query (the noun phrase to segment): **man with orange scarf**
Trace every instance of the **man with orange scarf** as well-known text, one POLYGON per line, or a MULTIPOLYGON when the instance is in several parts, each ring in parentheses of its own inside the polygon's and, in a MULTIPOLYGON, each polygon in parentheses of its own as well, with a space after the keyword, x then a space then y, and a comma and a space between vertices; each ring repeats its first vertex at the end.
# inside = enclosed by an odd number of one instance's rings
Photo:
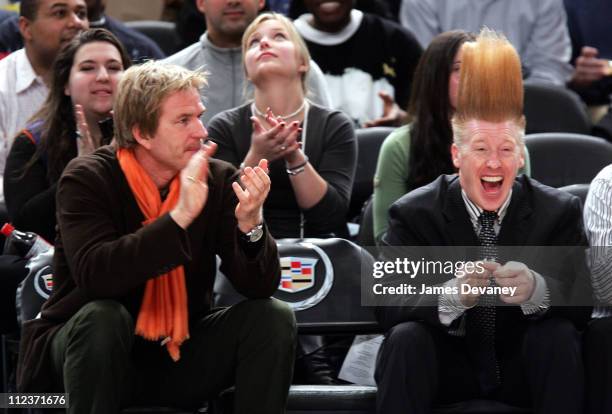
POLYGON ((283 413, 292 374, 296 322, 290 308, 270 297, 279 283, 280 269, 276 245, 263 223, 262 206, 270 188, 266 159, 254 168, 245 168, 240 174, 228 163, 212 159, 216 146, 204 143, 208 135, 199 118, 205 110, 198 91, 206 82, 203 75, 175 66, 150 62, 124 72, 114 108, 116 143, 70 163, 59 182, 57 195, 59 228, 54 261, 54 291, 38 318, 23 325, 17 385, 21 391, 68 392, 70 413, 118 413, 123 406, 145 403, 195 408, 227 387, 236 385, 235 413, 283 413), (216 270, 216 254, 222 259, 221 270, 248 300, 227 309, 211 309, 212 291, 216 270))

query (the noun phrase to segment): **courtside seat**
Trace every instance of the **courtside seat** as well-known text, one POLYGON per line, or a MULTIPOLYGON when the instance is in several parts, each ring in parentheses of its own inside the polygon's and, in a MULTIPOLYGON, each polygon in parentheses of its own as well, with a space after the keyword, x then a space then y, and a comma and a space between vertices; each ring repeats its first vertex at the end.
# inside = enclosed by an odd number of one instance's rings
POLYGON ((358 152, 356 172, 351 194, 350 204, 347 219, 351 221, 358 217, 364 204, 372 194, 373 190, 373 180, 376 169, 380 148, 384 140, 395 128, 389 127, 374 127, 372 128, 364 128, 356 130, 356 137, 358 145, 358 152))
POLYGON ((189 411, 178 409, 166 407, 139 407, 137 408, 131 408, 122 410, 121 414, 186 414, 203 413, 207 413, 206 408, 199 410, 195 411, 189 411))
MULTIPOLYGON (((286 414, 376 414, 376 387, 370 386, 344 385, 331 386, 313 385, 293 385, 290 390, 287 406, 286 414)), ((500 402, 489 400, 470 400, 452 404, 437 406, 432 410, 432 414, 531 414, 532 410, 512 407, 500 402)), ((211 414, 227 414, 232 413, 233 388, 221 394, 220 401, 211 414)))
MULTIPOLYGON (((306 334, 324 334, 371 333, 378 330, 373 308, 361 306, 361 273, 372 266, 374 259, 367 251, 350 241, 338 238, 321 239, 308 238, 306 239, 281 239, 277 240, 283 275, 279 288, 273 296, 287 303, 295 312, 299 333, 306 334), (292 281, 291 273, 301 279, 309 278, 308 282, 297 284, 292 281)), ((222 274, 218 274, 214 289, 217 306, 229 306, 245 299, 234 290, 230 283, 222 274)))
POLYGON ((362 246, 368 246, 368 247, 376 245, 373 225, 373 199, 371 196, 366 202, 363 207, 360 217, 359 230, 357 238, 357 243, 362 246))
POLYGON ((470 400, 466 401, 437 407, 433 409, 433 414, 530 414, 533 412, 528 409, 518 408, 509 406, 503 403, 491 400, 470 400))
POLYGON ((129 27, 143 34, 153 40, 168 57, 178 51, 180 46, 180 39, 176 31, 176 27, 175 23, 165 21, 149 20, 137 20, 124 23, 129 27))
POLYGON ((576 93, 561 86, 543 84, 525 84, 524 107, 524 112, 526 119, 526 134, 549 132, 559 132, 583 134, 589 134, 591 130, 591 124, 584 104, 576 93))
POLYGON ((531 163, 531 177, 547 185, 554 187, 561 187, 574 184, 590 183, 600 170, 612 162, 612 144, 601 138, 586 135, 563 133, 543 133, 527 135, 524 140, 529 152, 531 163))
MULTIPOLYGON (((287 265, 287 258, 294 262, 294 267, 307 265, 309 259, 317 259, 314 269, 314 280, 312 286, 299 292, 278 291, 274 296, 288 303, 295 311, 299 332, 307 334, 353 334, 382 333, 375 319, 372 307, 361 306, 361 273, 370 274, 374 258, 364 249, 349 241, 337 239, 285 239, 277 241, 282 264, 287 265), (330 271, 333 283, 324 297, 320 298, 320 294, 330 279, 330 271), (304 303, 315 297, 321 299, 315 304, 304 308, 304 303)), ((376 414, 376 387, 355 385, 292 385, 289 391, 286 414, 376 414)), ((524 414, 530 411, 514 408, 494 401, 482 400, 476 400, 438 407, 432 413, 437 414, 524 414)), ((225 414, 232 413, 234 388, 226 390, 212 405, 210 413, 225 414)), ((216 305, 229 305, 242 299, 234 293, 229 294, 231 286, 226 278, 223 284, 216 284, 215 289, 219 299, 216 305)))
POLYGON ((583 208, 587 197, 590 186, 590 184, 586 183, 584 184, 574 184, 566 186, 559 188, 559 189, 570 193, 580 198, 581 202, 581 205, 583 208))

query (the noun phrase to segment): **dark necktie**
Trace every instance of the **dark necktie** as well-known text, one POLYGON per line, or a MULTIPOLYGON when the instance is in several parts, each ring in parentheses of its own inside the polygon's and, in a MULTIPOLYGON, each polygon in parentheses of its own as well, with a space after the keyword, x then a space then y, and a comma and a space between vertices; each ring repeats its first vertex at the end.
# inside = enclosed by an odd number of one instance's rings
MULTIPOLYGON (((500 385, 500 372, 495 350, 495 343, 496 295, 480 295, 477 306, 468 310, 467 319, 467 338, 477 370, 480 384, 483 391, 488 394, 500 385)), ((494 223, 497 218, 497 212, 484 211, 479 217, 480 229, 478 236, 480 245, 479 255, 482 260, 497 261, 497 246, 498 242, 494 227, 494 223)), ((490 285, 495 287, 495 281, 491 278, 490 285)))

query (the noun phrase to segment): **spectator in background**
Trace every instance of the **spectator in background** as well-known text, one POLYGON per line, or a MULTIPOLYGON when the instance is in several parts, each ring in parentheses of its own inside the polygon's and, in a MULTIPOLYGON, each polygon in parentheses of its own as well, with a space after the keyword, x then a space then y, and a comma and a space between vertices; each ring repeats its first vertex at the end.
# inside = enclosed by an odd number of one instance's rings
POLYGON ((181 40, 180 48, 183 49, 198 41, 201 36, 206 30, 206 22, 203 14, 197 9, 196 0, 185 0, 180 9, 177 18, 175 30, 181 40))
POLYGON ((212 119, 208 127, 211 138, 219 145, 216 157, 243 168, 255 165, 261 157, 270 160, 270 177, 274 184, 264 207, 264 216, 273 236, 277 238, 330 237, 347 237, 346 216, 356 164, 357 149, 352 123, 342 112, 329 110, 306 100, 305 79, 310 60, 307 48, 291 22, 281 14, 265 13, 256 18, 246 30, 242 42, 245 75, 254 85, 254 98, 252 102, 219 114, 212 119))
MULTIPOLYGON (((397 12, 394 16, 388 1, 384 0, 355 0, 353 6, 355 9, 360 10, 365 13, 369 13, 377 15, 386 19, 390 19, 397 22, 397 12)), ((295 0, 290 3, 289 17, 294 21, 302 15, 308 12, 303 0, 295 0)), ((395 2, 400 0, 391 0, 395 2)))
POLYGON ((474 35, 461 31, 454 31, 441 34, 435 37, 425 51, 417 67, 408 111, 410 124, 397 129, 382 143, 374 179, 373 212, 374 236, 377 241, 381 239, 388 227, 387 212, 392 203, 411 190, 429 183, 442 174, 450 174, 455 172, 450 152, 453 137, 450 120, 455 110, 461 63, 461 51, 464 43, 474 39, 474 35))
POLYGON ((53 244, 56 233, 56 206, 55 199, 57 183, 61 174, 69 161, 79 155, 90 153, 111 137, 103 137, 98 122, 109 117, 119 80, 124 70, 130 66, 130 60, 125 49, 118 39, 105 29, 93 29, 84 32, 72 40, 59 54, 53 67, 50 91, 43 106, 28 125, 15 140, 7 159, 4 184, 7 207, 11 221, 19 230, 35 232, 53 244))
MULTIPOLYGON (((264 6, 265 0, 196 0, 198 10, 205 15, 207 31, 203 34, 198 42, 180 51, 164 60, 164 62, 175 64, 194 70, 205 70, 209 75, 208 87, 202 91, 202 97, 207 108, 202 119, 205 124, 216 114, 225 110, 239 106, 246 101, 245 90, 250 89, 251 85, 245 85, 244 73, 242 63, 241 40, 245 29, 254 20, 258 13, 264 6)), ((325 81, 320 69, 311 61, 306 82, 308 91, 311 93, 313 101, 329 107, 330 103, 325 81)))
MULTIPOLYGON (((41 110, 34 116, 34 120, 15 140, 7 160, 4 185, 10 220, 19 230, 33 231, 53 244, 56 233, 56 205, 55 201, 57 182, 66 164, 74 157, 93 151, 99 144, 98 130, 96 120, 109 115, 119 76, 130 64, 129 58, 120 42, 103 28, 83 32, 62 49, 54 63, 49 94, 41 110), (85 119, 78 125, 75 119, 74 105, 82 105, 81 113, 85 119), (77 127, 82 130, 81 138, 77 139, 77 127)), ((19 257, 0 254, 0 334, 16 330, 15 292, 18 285, 27 274, 26 261, 19 257)))
POLYGON ((4 20, 8 18, 13 17, 16 15, 14 12, 9 11, 0 9, 0 23, 4 21, 4 20))
POLYGON ((591 116, 594 123, 598 122, 607 112, 612 92, 612 2, 605 0, 564 0, 568 18, 568 24, 573 50, 572 61, 575 67, 573 75, 568 86, 578 93, 586 104, 590 107, 591 116))
MULTIPOLYGON (((38 111, 46 98, 51 77, 51 66, 61 47, 82 31, 88 28, 87 9, 84 0, 22 0, 20 10, 19 27, 25 46, 0 61, 0 175, 4 172, 6 158, 15 136, 24 127, 31 116, 38 111)), ((4 204, 4 196, 0 192, 0 204, 4 204)))
POLYGON ((566 15, 562 0, 406 0, 402 0, 400 15, 400 22, 415 34, 424 48, 436 35, 445 31, 459 29, 477 33, 483 26, 503 32, 516 49, 521 57, 524 79, 528 82, 539 82, 565 85, 573 72, 569 63, 571 56, 571 45, 566 22, 566 15))
POLYGON ((397 24, 381 17, 354 9, 352 0, 340 0, 325 2, 317 0, 303 0, 309 13, 302 15, 294 24, 306 42, 313 58, 325 74, 333 108, 344 111, 360 126, 399 125, 404 120, 405 114, 401 108, 405 108, 408 102, 414 71, 422 51, 417 41, 412 34, 397 24))
POLYGON ((584 219, 586 234, 591 247, 589 253, 592 282, 597 305, 593 312, 593 318, 584 335, 585 358, 585 366, 587 386, 586 400, 587 404, 586 414, 606 414, 612 412, 612 360, 612 165, 609 165, 598 173, 591 183, 584 207, 584 219))
MULTIPOLYGON (((87 12, 90 28, 103 28, 112 32, 124 45, 133 61, 137 62, 149 59, 160 59, 165 57, 165 55, 158 45, 151 39, 135 30, 128 27, 122 22, 111 17, 105 14, 106 0, 85 0, 87 7, 87 12)), ((17 18, 8 19, 0 25, 0 53, 9 53, 22 47, 23 41, 19 30, 17 18)))

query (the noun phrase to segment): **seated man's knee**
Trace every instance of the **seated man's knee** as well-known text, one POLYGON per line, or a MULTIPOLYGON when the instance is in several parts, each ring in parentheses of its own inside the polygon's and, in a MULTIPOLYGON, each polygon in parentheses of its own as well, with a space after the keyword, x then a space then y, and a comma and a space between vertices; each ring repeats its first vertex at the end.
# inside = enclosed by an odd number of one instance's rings
MULTIPOLYGON (((586 329, 584 338, 585 340, 585 344, 593 343, 599 346, 605 344, 612 345, 612 317, 605 317, 607 318, 596 319, 592 320, 586 329)), ((610 347, 606 349, 612 349, 612 347, 610 347)))
POLYGON ((247 300, 237 306, 246 306, 246 311, 259 320, 257 324, 264 334, 266 331, 269 335, 277 340, 291 343, 295 342, 297 328, 296 325, 295 315, 292 309, 285 303, 279 300, 272 298, 265 299, 247 300))
POLYGON ((113 346, 119 341, 123 342, 127 341, 131 343, 134 330, 134 323, 132 317, 122 304, 113 300, 97 300, 90 302, 83 306, 75 316, 75 322, 72 336, 87 338, 98 347, 102 348, 106 345, 113 346))
POLYGON ((418 322, 405 322, 395 326, 388 331, 379 352, 377 359, 377 365, 384 365, 400 363, 403 366, 415 366, 419 365, 419 361, 430 360, 434 357, 435 351, 435 344, 431 334, 427 327, 422 323, 418 322))
POLYGON ((551 318, 537 321, 530 324, 527 330, 525 348, 529 350, 540 349, 548 353, 552 349, 558 349, 565 347, 572 349, 579 343, 580 336, 578 331, 570 320, 562 318, 551 318))
POLYGON ((390 329, 385 338, 385 346, 388 347, 402 349, 418 354, 434 348, 434 343, 431 334, 428 329, 423 323, 417 322, 406 322, 399 324, 390 329))

